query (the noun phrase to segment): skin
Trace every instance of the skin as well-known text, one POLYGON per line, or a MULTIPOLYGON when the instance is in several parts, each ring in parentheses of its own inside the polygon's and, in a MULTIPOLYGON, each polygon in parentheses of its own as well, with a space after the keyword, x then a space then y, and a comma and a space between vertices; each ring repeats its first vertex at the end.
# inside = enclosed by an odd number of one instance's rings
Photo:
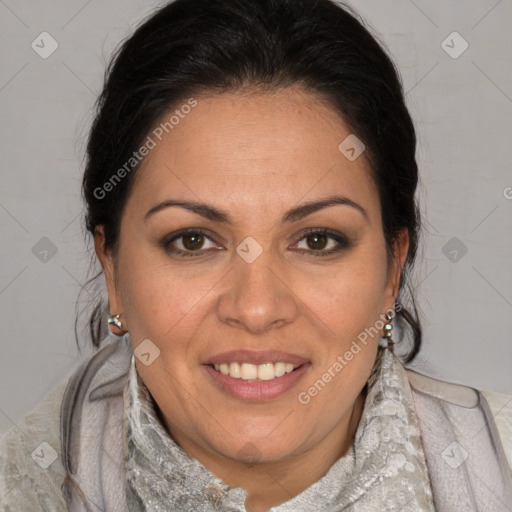
POLYGON ((406 229, 394 247, 395 258, 387 258, 378 193, 363 155, 351 163, 337 147, 351 132, 343 120, 321 97, 294 87, 273 93, 239 92, 197 96, 198 105, 156 145, 143 162, 122 216, 118 253, 105 249, 102 226, 96 228, 95 249, 104 269, 111 313, 122 313, 123 328, 129 331, 134 348, 149 338, 162 352, 149 367, 137 360, 137 370, 157 403, 159 414, 169 434, 185 450, 232 487, 242 487, 248 491, 246 507, 249 512, 265 511, 294 497, 322 477, 352 443, 365 400, 364 387, 375 360, 379 335, 371 340, 308 404, 299 403, 298 396, 320 378, 366 327, 372 326, 394 304, 408 245, 406 229), (216 387, 202 365, 211 355, 242 348, 258 351, 275 349, 300 355, 311 362, 310 369, 293 389, 274 399, 255 403, 233 398, 216 387), (204 202, 228 212, 235 222, 229 226, 173 205, 145 218, 146 213, 156 205, 170 199, 204 202), (288 209, 333 195, 344 196, 365 209, 366 215, 350 205, 328 206, 292 223, 281 222, 288 209), (202 228, 208 234, 203 243, 181 237, 169 246, 198 255, 182 259, 163 247, 160 241, 183 228, 202 228), (328 256, 314 256, 340 246, 334 238, 315 240, 303 233, 307 228, 328 228, 346 236, 352 245, 328 256), (248 235, 256 240, 264 252, 249 264, 235 250, 248 235))

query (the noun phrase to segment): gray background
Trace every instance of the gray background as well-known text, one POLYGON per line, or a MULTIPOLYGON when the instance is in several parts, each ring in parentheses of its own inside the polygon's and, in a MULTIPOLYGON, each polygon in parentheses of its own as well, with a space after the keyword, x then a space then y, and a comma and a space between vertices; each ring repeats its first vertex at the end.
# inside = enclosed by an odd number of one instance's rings
MULTIPOLYGON (((512 187, 512 131, 511 0, 480 0, 363 0, 351 2, 387 45, 402 74, 408 104, 416 124, 419 141, 417 154, 421 173, 420 202, 424 213, 425 231, 415 277, 424 318, 425 347, 413 367, 440 378, 512 394, 512 187), (456 59, 449 56, 440 44, 455 30, 470 44, 467 50, 456 59)), ((12 426, 67 374, 79 360, 74 337, 75 300, 87 275, 92 246, 85 241, 82 225, 80 191, 84 141, 91 118, 93 104, 102 84, 104 68, 113 49, 158 2, 144 0, 0 0, 0 42, 2 49, 0 72, 0 230, 0 434, 12 426), (43 60, 30 45, 45 30, 60 46, 51 56, 43 60)), ((451 53, 462 48, 460 40, 447 38, 451 53)), ((81 295, 79 306, 86 306, 89 298, 87 291, 81 295)))

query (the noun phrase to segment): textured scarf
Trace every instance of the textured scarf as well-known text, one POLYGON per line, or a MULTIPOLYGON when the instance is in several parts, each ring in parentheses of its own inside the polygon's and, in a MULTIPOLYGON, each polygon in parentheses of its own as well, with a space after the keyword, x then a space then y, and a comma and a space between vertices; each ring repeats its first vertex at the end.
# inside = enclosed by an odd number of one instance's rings
MULTIPOLYGON (((403 512, 434 512, 431 486, 412 394, 404 368, 396 356, 388 349, 380 349, 368 385, 365 403, 353 444, 348 453, 337 460, 324 476, 292 499, 273 508, 269 512, 331 511, 362 512, 376 511, 403 512)), ((127 385, 124 390, 124 463, 126 483, 126 497, 129 510, 135 512, 183 511, 188 512, 245 512, 246 491, 241 488, 230 488, 195 459, 189 456, 167 433, 157 415, 155 402, 136 370, 135 359, 132 355, 127 385)))

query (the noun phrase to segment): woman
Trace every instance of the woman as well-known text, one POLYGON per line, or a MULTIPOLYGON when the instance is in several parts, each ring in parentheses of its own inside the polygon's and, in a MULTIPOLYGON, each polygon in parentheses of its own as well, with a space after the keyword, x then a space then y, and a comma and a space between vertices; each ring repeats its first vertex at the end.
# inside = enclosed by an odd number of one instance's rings
POLYGON ((86 223, 103 269, 108 295, 108 312, 97 306, 91 321, 92 340, 99 349, 1 440, 1 501, 4 510, 143 511, 438 511, 509 510, 512 492, 509 397, 442 382, 404 369, 420 350, 421 332, 413 297, 406 296, 407 273, 416 258, 420 221, 414 197, 417 183, 416 138, 396 70, 382 48, 349 10, 326 0, 176 0, 155 13, 123 45, 110 68, 89 138, 83 190, 87 206, 86 223), (106 320, 115 338, 103 337, 106 320))

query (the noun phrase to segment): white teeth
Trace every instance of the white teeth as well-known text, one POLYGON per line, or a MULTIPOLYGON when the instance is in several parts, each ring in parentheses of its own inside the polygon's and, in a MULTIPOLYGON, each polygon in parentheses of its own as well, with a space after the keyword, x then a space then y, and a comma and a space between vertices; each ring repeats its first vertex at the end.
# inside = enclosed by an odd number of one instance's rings
POLYGON ((294 365, 291 363, 278 362, 274 363, 265 363, 260 365, 256 365, 248 363, 240 363, 234 362, 229 364, 228 363, 216 364, 214 365, 215 369, 224 375, 228 375, 233 378, 239 378, 243 380, 271 380, 275 378, 291 372, 301 365, 294 365))
POLYGON ((242 363, 240 369, 240 375, 241 379, 245 380, 249 380, 256 379, 257 377, 258 371, 258 367, 255 365, 247 363, 242 363))
POLYGON ((277 362, 274 366, 275 376, 278 377, 279 377, 285 374, 286 372, 286 364, 282 362, 277 362))
POLYGON ((241 368, 239 364, 237 363, 231 363, 229 366, 229 375, 234 378, 241 378, 241 368))
POLYGON ((257 368, 257 375, 258 379, 263 380, 271 380, 275 378, 275 374, 274 365, 271 363, 265 363, 267 364, 259 365, 257 368))

